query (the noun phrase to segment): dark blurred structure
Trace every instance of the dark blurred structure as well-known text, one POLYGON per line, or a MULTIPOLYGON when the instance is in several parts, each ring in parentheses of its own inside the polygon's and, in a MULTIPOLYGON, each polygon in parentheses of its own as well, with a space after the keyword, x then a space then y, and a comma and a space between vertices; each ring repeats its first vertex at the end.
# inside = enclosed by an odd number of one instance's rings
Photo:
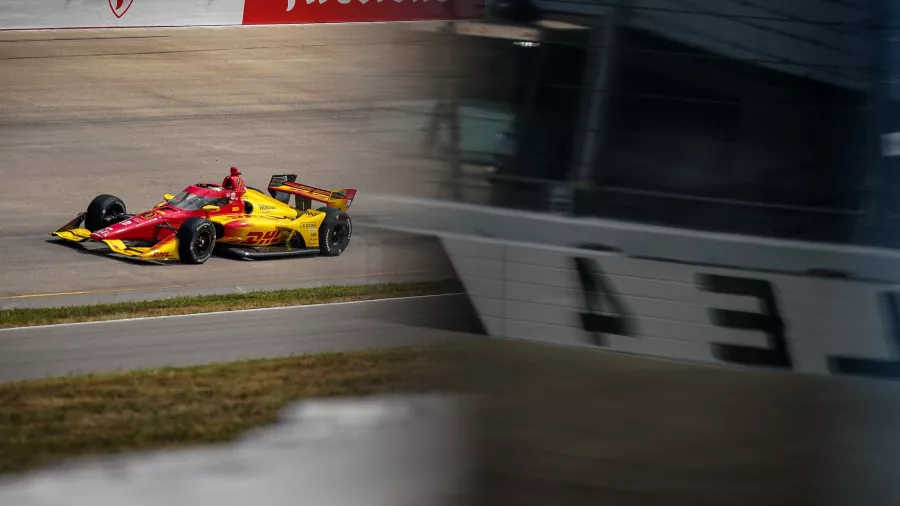
MULTIPOLYGON (((884 137, 897 129, 892 35, 900 7, 885 0, 655 0, 538 1, 530 7, 509 0, 487 5, 488 19, 456 23, 452 42, 458 78, 449 99, 458 132, 449 136, 450 198, 473 204, 764 237, 859 245, 900 246, 893 229, 898 222, 896 150, 884 137)), ((766 504, 897 505, 895 461, 900 449, 888 434, 898 417, 897 384, 844 381, 800 375, 706 367, 559 347, 514 350, 499 346, 482 356, 470 378, 482 398, 478 504, 725 505, 766 504)), ((521 304, 515 317, 509 308, 526 297, 511 292, 527 289, 574 293, 550 274, 529 286, 510 274, 517 264, 482 252, 470 256, 470 295, 484 301, 480 315, 498 321, 496 333, 512 339, 554 339, 553 332, 571 321, 560 316, 556 327, 541 320, 539 303, 521 304), (491 293, 489 277, 502 287, 491 293)), ((444 226, 443 232, 496 241, 531 242, 516 249, 521 265, 546 253, 531 244, 571 246, 574 224, 523 218, 514 223, 540 230, 530 234, 501 230, 514 221, 476 210, 462 217, 430 218, 428 226, 444 226)), ((706 242, 676 256, 665 250, 656 257, 688 263, 706 255, 706 242)), ((744 257, 741 243, 722 240, 714 257, 744 257)), ((841 306, 824 297, 809 306, 823 314, 841 306)), ((642 254, 675 240, 646 236, 642 254)), ((786 270, 783 256, 773 253, 765 271, 786 270)), ((661 270, 638 278, 634 271, 612 275, 639 280, 662 278, 661 270)), ((660 302, 619 284, 621 296, 660 302)), ((814 266, 824 247, 805 250, 814 266)), ((764 270, 743 260, 734 267, 764 270)), ((867 296, 854 291, 850 305, 867 296)), ((433 214, 454 212, 434 205, 433 214)), ((602 228, 583 225, 584 235, 602 228)), ((627 249, 616 261, 636 255, 627 249)), ((457 251, 457 264, 468 258, 457 251)))
POLYGON ((453 171, 454 199, 512 208, 559 212, 694 229, 847 244, 900 245, 889 231, 898 223, 893 201, 894 158, 882 156, 883 135, 894 130, 890 77, 893 58, 890 36, 898 8, 886 0, 809 0, 789 3, 770 0, 616 0, 591 2, 503 0, 486 4, 487 19, 456 24, 455 47, 460 73, 454 107, 459 117, 459 164, 487 166, 487 195, 476 193, 477 183, 457 166, 453 171))

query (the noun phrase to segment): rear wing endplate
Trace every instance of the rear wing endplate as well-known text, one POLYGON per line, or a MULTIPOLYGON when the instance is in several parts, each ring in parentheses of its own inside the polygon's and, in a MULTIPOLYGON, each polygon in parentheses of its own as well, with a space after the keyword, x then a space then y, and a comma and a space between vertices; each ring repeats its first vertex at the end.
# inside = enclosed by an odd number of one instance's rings
POLYGON ((347 211, 356 195, 357 189, 340 189, 328 190, 314 187, 307 185, 296 183, 297 174, 287 174, 283 175, 272 175, 268 187, 269 194, 274 198, 286 204, 290 204, 290 195, 295 197, 295 208, 301 210, 311 209, 313 201, 325 203, 329 207, 347 211))

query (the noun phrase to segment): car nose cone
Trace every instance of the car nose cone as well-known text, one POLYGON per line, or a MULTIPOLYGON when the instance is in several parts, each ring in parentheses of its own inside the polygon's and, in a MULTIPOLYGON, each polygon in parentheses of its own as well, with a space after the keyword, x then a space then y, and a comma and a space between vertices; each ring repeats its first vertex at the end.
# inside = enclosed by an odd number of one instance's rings
POLYGON ((90 235, 90 239, 96 241, 101 241, 107 239, 110 232, 111 232, 110 227, 107 227, 94 232, 90 235))

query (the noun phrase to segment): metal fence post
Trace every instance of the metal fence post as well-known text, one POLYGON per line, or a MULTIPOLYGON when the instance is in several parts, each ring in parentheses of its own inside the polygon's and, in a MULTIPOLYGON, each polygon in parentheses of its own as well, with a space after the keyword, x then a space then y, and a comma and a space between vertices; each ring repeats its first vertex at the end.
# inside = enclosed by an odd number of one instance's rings
POLYGON ((585 87, 583 100, 587 105, 580 114, 578 131, 579 139, 576 144, 578 153, 574 160, 570 180, 574 185, 589 183, 594 180, 594 166, 605 143, 605 134, 610 88, 614 73, 615 60, 619 36, 619 28, 630 0, 616 0, 614 5, 610 5, 605 15, 597 17, 590 36, 590 46, 586 63, 585 87))
POLYGON ((856 228, 854 242, 875 246, 892 246, 898 242, 891 239, 893 232, 890 225, 894 195, 897 178, 891 175, 898 162, 888 145, 891 139, 890 133, 900 130, 900 122, 893 118, 892 105, 892 81, 898 72, 893 39, 893 26, 900 12, 890 0, 871 0, 870 11, 865 28, 873 42, 873 62, 869 70, 869 101, 867 129, 870 133, 867 137, 869 160, 865 188, 868 194, 863 206, 863 213, 856 228))

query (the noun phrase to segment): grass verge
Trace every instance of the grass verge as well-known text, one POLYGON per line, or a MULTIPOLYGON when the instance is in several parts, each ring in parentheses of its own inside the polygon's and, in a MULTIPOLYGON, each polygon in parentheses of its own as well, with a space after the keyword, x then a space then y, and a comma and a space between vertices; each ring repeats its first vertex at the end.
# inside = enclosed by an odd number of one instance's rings
MULTIPOLYGON (((884 446, 900 421, 895 389, 866 390, 860 385, 821 378, 708 367, 527 343, 481 340, 435 346, 345 353, 0 384, 0 473, 22 471, 73 456, 226 441, 252 427, 272 421, 285 403, 300 398, 459 389, 479 395, 476 480, 478 503, 499 506, 687 505, 804 504, 824 490, 833 456, 860 466, 853 483, 861 484, 897 459, 884 446), (836 429, 843 436, 839 454, 832 454, 836 429)), ((853 493, 845 504, 860 503, 853 493)))
POLYGON ((423 347, 324 354, 177 368, 168 368, 122 373, 0 383, 0 473, 25 471, 70 457, 225 441, 252 427, 271 422, 288 401, 305 398, 429 390, 443 386, 461 350, 457 344, 423 347))
POLYGON ((188 314, 217 311, 366 300, 463 292, 462 287, 455 280, 417 282, 330 286, 244 293, 171 298, 167 299, 81 306, 71 306, 48 308, 25 308, 0 310, 0 328, 4 328, 154 316, 188 314))

